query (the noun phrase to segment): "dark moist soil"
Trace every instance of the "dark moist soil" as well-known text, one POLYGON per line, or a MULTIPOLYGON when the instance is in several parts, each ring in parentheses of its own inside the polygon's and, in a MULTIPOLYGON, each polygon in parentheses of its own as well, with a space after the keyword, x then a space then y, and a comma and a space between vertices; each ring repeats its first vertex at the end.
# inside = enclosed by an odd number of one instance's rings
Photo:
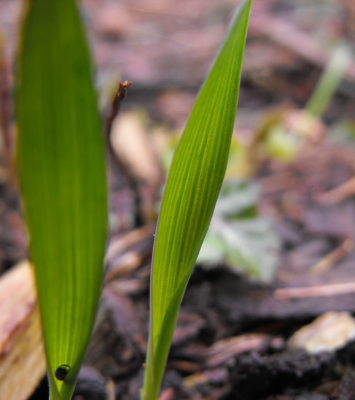
MULTIPOLYGON (((354 280, 354 250, 345 254, 325 271, 316 275, 307 273, 314 264, 336 249, 346 238, 355 240, 355 200, 352 196, 327 208, 313 200, 316 188, 329 190, 348 180, 352 175, 354 150, 333 145, 325 141, 315 146, 306 147, 295 163, 285 166, 268 163, 262 166, 256 177, 263 186, 263 194, 259 209, 272 218, 282 238, 281 265, 273 282, 269 285, 258 284, 232 272, 225 264, 208 270, 200 266, 195 268, 183 301, 162 387, 162 399, 289 400, 354 400, 355 374, 355 342, 350 342, 338 351, 311 355, 304 350, 288 349, 286 341, 297 330, 328 310, 355 312, 355 293, 281 299, 275 296, 275 289, 282 288, 320 286, 334 282, 348 282, 354 280), (285 197, 292 195, 293 201, 286 204, 285 197), (273 210, 278 209, 277 219, 273 210)), ((109 399, 109 393, 117 399, 128 400, 139 399, 139 390, 142 384, 148 322, 148 291, 150 260, 153 238, 149 232, 113 256, 109 261, 109 273, 115 270, 119 277, 108 282, 105 287, 96 330, 82 371, 80 375, 74 399, 109 399), (121 268, 120 260, 129 252, 136 252, 143 261, 129 272, 121 268)), ((124 177, 115 176, 114 192, 125 191, 124 177)), ((31 399, 35 400, 44 398, 47 386, 45 380, 31 399)), ((127 233, 112 235, 112 242, 125 238, 127 233)))
MULTIPOLYGON (((355 250, 340 250, 346 239, 351 245, 355 239, 355 199, 352 193, 341 199, 324 202, 321 195, 349 181, 354 175, 355 150, 348 146, 339 146, 324 137, 315 142, 308 141, 293 164, 285 165, 272 161, 264 161, 253 176, 263 188, 259 211, 271 219, 282 239, 279 269, 271 285, 259 284, 233 272, 226 264, 209 271, 198 265, 193 273, 183 301, 162 386, 161 400, 355 400, 355 341, 335 352, 310 355, 303 350, 290 350, 286 342, 295 331, 329 310, 355 312, 355 292, 329 296, 321 293, 314 297, 277 297, 275 290, 355 281, 355 250), (321 273, 310 273, 311 268, 335 251, 337 255, 321 273)), ((82 10, 98 71, 97 80, 101 89, 119 76, 133 82, 121 110, 143 107, 154 123, 163 123, 174 129, 180 129, 186 121, 196 92, 224 31, 229 13, 237 2, 211 2, 206 8, 206 0, 172 1, 137 0, 113 1, 84 0, 82 10)), ((149 273, 153 241, 154 219, 139 220, 130 173, 111 160, 109 164, 110 198, 110 219, 116 221, 111 231, 110 246, 119 245, 120 250, 112 252, 108 260, 108 272, 96 329, 75 391, 74 400, 138 400, 142 383, 148 325, 149 273)), ((313 36, 331 35, 330 40, 354 40, 355 11, 351 1, 343 1, 337 13, 327 15, 324 9, 300 19, 296 2, 265 0, 254 3, 253 14, 258 20, 251 22, 241 84, 239 109, 253 111, 259 118, 267 109, 285 104, 302 107, 306 104, 327 58, 313 36), (289 40, 288 26, 292 26, 292 44, 289 40)), ((3 157, 0 172, 0 273, 4 271, 26 256, 26 240, 17 188, 12 169, 3 157)), ((0 23, 6 38, 5 67, 0 70, 1 102, 11 110, 11 87, 3 84, 10 77, 21 9, 20 0, 0 0, 0 23)), ((324 117, 327 124, 353 117, 355 108, 354 93, 354 75, 343 82, 324 117)), ((45 378, 30 399, 41 400, 48 397, 48 386, 45 378)), ((2 126, 11 137, 14 133, 11 111, 2 126)), ((139 195, 145 201, 146 187, 138 181, 139 195)), ((254 130, 258 123, 253 120, 246 125, 254 130)), ((103 112, 103 119, 111 112, 107 106, 103 112)), ((323 2, 315 2, 319 8, 323 2)))
MULTIPOLYGON (((287 399, 337 400, 354 399, 355 375, 355 343, 350 343, 336 352, 310 355, 303 350, 289 350, 285 342, 295 331, 328 310, 355 312, 355 293, 326 296, 280 299, 274 295, 277 288, 303 287, 354 280, 354 251, 348 251, 321 274, 308 274, 310 268, 341 245, 345 239, 355 240, 355 200, 353 196, 331 205, 325 206, 316 201, 315 194, 329 190, 345 182, 353 176, 354 150, 329 143, 325 140, 315 146, 311 145, 305 147, 296 161, 287 166, 269 162, 263 165, 255 177, 264 188, 259 210, 271 217, 282 238, 281 265, 271 285, 258 284, 232 272, 226 265, 220 265, 210 271, 197 266, 189 283, 183 302, 162 387, 164 399, 221 399, 230 400, 287 399)), ((96 330, 74 396, 74 400, 109 399, 109 394, 117 399, 127 400, 138 399, 142 383, 148 323, 148 294, 150 259, 153 241, 152 230, 148 230, 134 241, 126 239, 133 230, 127 228, 125 232, 112 232, 111 245, 120 240, 127 243, 118 253, 112 253, 108 263, 108 277, 112 276, 105 287, 96 330), (133 252, 142 260, 130 270, 125 269, 124 256, 133 252)), ((124 173, 113 167, 110 177, 112 198, 127 199, 121 202, 112 202, 111 213, 119 216, 134 212, 133 200, 124 173)), ((4 213, 4 222, 13 212, 19 215, 17 202, 9 195, 4 213)), ((47 384, 45 379, 30 400, 46 399, 47 384)), ((24 256, 24 246, 18 246, 18 260, 24 256)), ((7 198, 3 188, 4 202, 7 198)))

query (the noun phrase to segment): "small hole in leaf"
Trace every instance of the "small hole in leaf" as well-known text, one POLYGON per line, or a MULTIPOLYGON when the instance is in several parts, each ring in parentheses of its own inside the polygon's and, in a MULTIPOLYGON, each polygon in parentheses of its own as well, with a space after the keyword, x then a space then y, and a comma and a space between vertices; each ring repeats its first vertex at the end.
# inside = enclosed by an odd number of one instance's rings
POLYGON ((67 365, 63 364, 57 368, 55 372, 55 377, 60 381, 64 381, 66 377, 69 372, 71 367, 67 365))

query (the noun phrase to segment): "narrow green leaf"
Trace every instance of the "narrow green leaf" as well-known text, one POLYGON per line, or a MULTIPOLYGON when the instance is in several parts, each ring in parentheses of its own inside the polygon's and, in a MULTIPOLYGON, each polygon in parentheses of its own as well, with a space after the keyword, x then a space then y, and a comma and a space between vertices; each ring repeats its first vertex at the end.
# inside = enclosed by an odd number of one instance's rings
POLYGON ((312 115, 319 118, 326 110, 330 102, 344 75, 353 62, 353 57, 351 48, 347 43, 342 43, 336 47, 336 48, 329 60, 321 77, 306 107, 306 111, 312 115))
POLYGON ((92 87, 90 57, 78 12, 74 0, 33 0, 28 3, 27 14, 24 23, 20 53, 17 97, 18 139, 17 158, 24 210, 29 233, 31 257, 35 267, 50 383, 50 398, 66 400, 71 398, 80 366, 84 357, 93 326, 103 274, 103 261, 107 230, 107 196, 103 137, 101 131, 101 122, 97 110, 96 95, 92 87))
POLYGON ((179 308, 188 281, 211 219, 214 208, 225 173, 236 111, 240 80, 240 76, 251 4, 251 0, 242 2, 199 94, 175 154, 166 185, 160 212, 154 249, 151 284, 151 317, 145 380, 142 395, 143 399, 156 400, 175 326, 179 308))

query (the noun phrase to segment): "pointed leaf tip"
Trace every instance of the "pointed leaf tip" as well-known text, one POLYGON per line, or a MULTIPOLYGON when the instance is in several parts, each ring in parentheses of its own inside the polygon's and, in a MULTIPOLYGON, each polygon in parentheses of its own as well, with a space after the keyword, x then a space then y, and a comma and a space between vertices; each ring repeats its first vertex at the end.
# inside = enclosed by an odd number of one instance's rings
POLYGON ((152 261, 150 333, 148 347, 147 364, 143 392, 146 400, 156 400, 175 326, 180 304, 199 251, 208 228, 225 173, 236 111, 241 73, 250 9, 252 1, 248 0, 243 2, 236 13, 204 83, 200 91, 176 151, 166 184, 159 217, 152 261))

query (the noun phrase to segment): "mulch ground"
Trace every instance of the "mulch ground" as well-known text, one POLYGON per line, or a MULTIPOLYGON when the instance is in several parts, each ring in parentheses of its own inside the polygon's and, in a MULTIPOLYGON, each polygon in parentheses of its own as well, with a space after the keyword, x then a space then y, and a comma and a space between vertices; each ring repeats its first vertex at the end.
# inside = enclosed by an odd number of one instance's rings
MULTIPOLYGON (((237 274, 224 263, 206 271, 201 265, 195 268, 183 301, 162 387, 161 400, 186 399, 223 400, 349 400, 355 398, 355 341, 334 352, 310 355, 304 350, 289 348, 287 341, 295 331, 329 310, 355 312, 355 291, 330 285, 355 282, 355 216, 354 147, 337 144, 326 136, 316 142, 306 142, 294 162, 286 165, 272 160, 264 160, 252 177, 263 187, 259 210, 271 219, 281 238, 280 265, 272 284, 264 285, 237 274)), ((224 2, 193 0, 187 2, 138 0, 122 1, 85 0, 83 10, 98 71, 97 78, 99 88, 114 86, 118 79, 134 81, 122 110, 143 107, 155 123, 164 123, 172 129, 180 129, 188 115, 194 96, 223 33, 228 15, 237 1, 224 2)), ((96 328, 74 396, 74 400, 137 400, 142 383, 148 325, 149 274, 155 222, 151 217, 137 219, 137 194, 132 189, 129 172, 111 161, 109 170, 110 192, 110 219, 114 220, 110 237, 107 277, 96 328)), ((309 12, 308 19, 301 19, 293 2, 269 1, 255 2, 241 88, 239 107, 261 113, 275 106, 286 103, 301 107, 306 104, 327 58, 315 35, 321 33, 332 38, 354 39, 355 10, 351 1, 343 1, 337 15, 320 1, 321 12, 309 12)), ((26 239, 18 192, 11 168, 4 164, 0 174, 0 270, 4 271, 26 256, 26 239)), ((21 9, 19 1, 1 0, 0 19, 7 41, 5 58, 11 66, 18 31, 17 24, 21 9)), ((350 74, 323 118, 327 125, 354 115, 354 77, 350 74)), ((45 379, 30 400, 44 399, 47 391, 47 383, 45 379)), ((140 181, 138 195, 142 198, 150 192, 140 181)), ((103 95, 103 118, 109 114, 108 102, 103 95)), ((2 101, 11 102, 10 91, 2 91, 2 101)), ((2 69, 2 78, 12 74, 2 69)), ((13 126, 9 122, 8 130, 12 136, 13 126)))

